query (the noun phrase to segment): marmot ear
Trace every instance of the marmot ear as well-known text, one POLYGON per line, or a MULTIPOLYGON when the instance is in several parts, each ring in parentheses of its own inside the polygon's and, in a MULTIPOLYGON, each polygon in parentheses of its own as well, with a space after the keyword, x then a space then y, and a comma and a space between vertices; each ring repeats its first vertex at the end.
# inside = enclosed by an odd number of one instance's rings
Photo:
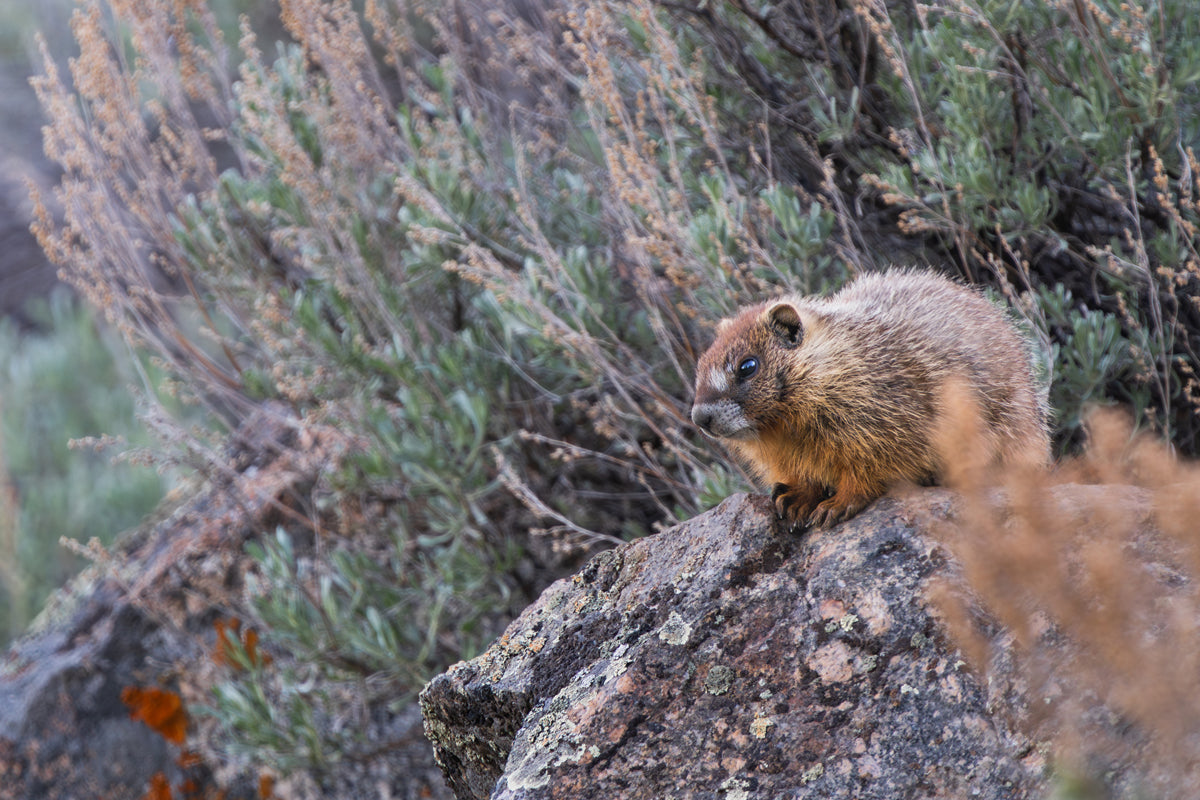
POLYGON ((767 314, 767 321, 773 332, 782 337, 789 346, 797 346, 803 338, 803 328, 800 316, 796 308, 789 303, 781 302, 769 308, 767 314))

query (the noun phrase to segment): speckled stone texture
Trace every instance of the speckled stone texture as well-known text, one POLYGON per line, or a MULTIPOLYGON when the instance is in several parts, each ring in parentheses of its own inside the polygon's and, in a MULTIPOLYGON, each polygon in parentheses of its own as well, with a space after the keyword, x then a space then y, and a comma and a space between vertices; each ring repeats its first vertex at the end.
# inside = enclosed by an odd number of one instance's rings
POLYGON ((605 798, 721 798, 879 798, 1025 798, 1042 796, 1041 762, 1029 741, 1013 731, 950 645, 925 596, 933 578, 948 571, 946 552, 913 521, 946 518, 952 495, 933 489, 882 500, 835 529, 797 534, 781 528, 763 497, 735 495, 712 511, 670 530, 597 555, 578 575, 552 585, 483 656, 456 665, 429 683, 421 698, 427 733, 457 798, 605 798))

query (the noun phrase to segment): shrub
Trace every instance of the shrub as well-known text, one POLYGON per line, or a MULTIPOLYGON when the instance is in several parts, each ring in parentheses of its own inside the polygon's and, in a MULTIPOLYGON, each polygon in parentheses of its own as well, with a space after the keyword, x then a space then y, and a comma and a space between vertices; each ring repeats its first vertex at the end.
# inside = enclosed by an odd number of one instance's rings
POLYGON ((1067 438, 1077 442, 1081 403, 1100 398, 1132 403, 1138 418, 1152 423, 1186 453, 1197 453, 1196 378, 1198 285, 1195 128, 1200 60, 1193 45, 1198 23, 1188 3, 1073 3, 1019 4, 953 0, 898 19, 882 4, 859 8, 886 67, 881 77, 898 112, 885 120, 889 147, 866 150, 861 163, 882 204, 897 211, 900 231, 938 246, 969 276, 991 275, 1016 301, 1015 291, 1030 293, 1018 304, 1047 342, 1058 346, 1053 376, 1061 387, 1084 383, 1097 366, 1081 351, 1078 329, 1104 328, 1108 342, 1128 341, 1127 355, 1084 395, 1056 392, 1067 438))
MULTIPOLYGON (((276 671, 237 673, 216 693, 215 713, 236 756, 267 747, 276 761, 319 772, 354 742, 338 738, 338 703, 350 686, 369 680, 368 704, 409 695, 430 672, 473 650, 575 555, 685 517, 748 480, 687 422, 692 366, 716 319, 747 300, 791 288, 818 293, 886 263, 929 263, 993 285, 1026 319, 1046 362, 1067 448, 1077 442, 1083 402, 1123 400, 1188 453, 1196 450, 1196 170, 1187 125, 1196 91, 1187 4, 1018 4, 993 2, 780 4, 766 14, 739 2, 667 8, 642 0, 606 4, 460 3, 453 8, 297 0, 283 6, 290 42, 265 56, 248 21, 233 55, 204 4, 87 0, 72 22, 80 48, 68 90, 49 59, 37 90, 50 117, 46 148, 65 170, 54 199, 41 198, 37 231, 46 250, 139 351, 154 354, 181 396, 207 410, 211 430, 228 430, 266 399, 288 402, 304 423, 338 424, 361 445, 309 530, 267 531, 255 552, 262 581, 241 613, 260 628, 276 671)), ((177 427, 164 456, 216 472, 205 433, 177 427)))

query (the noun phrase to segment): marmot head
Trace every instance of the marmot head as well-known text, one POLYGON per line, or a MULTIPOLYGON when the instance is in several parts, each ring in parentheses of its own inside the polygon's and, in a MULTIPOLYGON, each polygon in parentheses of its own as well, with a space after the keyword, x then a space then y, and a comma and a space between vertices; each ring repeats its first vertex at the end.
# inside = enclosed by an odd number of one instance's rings
POLYGON ((779 417, 792 376, 795 352, 804 342, 807 325, 801 310, 789 300, 780 300, 747 308, 735 317, 719 322, 715 341, 698 362, 694 405, 691 414, 692 421, 710 436, 737 439, 750 439, 779 417))

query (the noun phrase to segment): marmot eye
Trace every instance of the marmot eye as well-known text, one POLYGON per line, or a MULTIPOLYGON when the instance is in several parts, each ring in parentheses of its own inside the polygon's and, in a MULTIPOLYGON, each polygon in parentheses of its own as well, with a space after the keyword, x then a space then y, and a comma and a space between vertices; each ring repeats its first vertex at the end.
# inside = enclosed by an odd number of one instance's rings
POLYGON ((757 371, 759 365, 757 359, 752 356, 743 360, 738 366, 736 372, 736 377, 740 380, 744 380, 753 376, 757 371))

